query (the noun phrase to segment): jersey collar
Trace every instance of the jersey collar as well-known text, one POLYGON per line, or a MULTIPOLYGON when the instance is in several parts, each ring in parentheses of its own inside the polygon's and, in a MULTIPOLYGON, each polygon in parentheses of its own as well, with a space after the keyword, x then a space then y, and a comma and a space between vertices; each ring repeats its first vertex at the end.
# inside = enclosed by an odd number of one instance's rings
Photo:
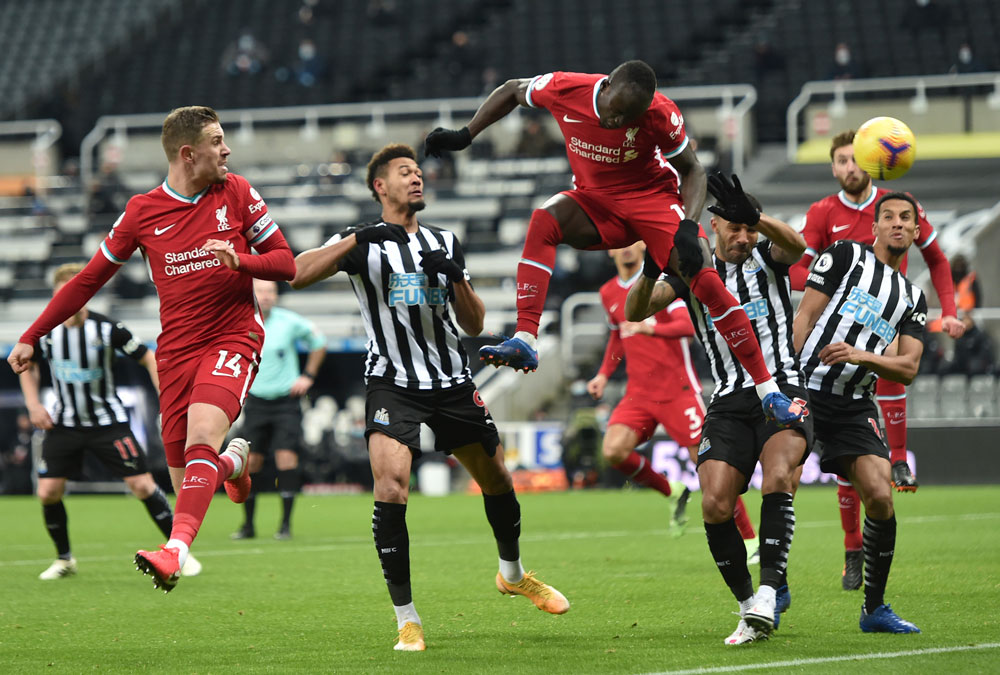
POLYGON ((877 197, 877 189, 872 185, 871 195, 865 201, 859 204, 855 203, 848 198, 844 190, 838 191, 838 196, 843 205, 848 208, 859 211, 863 210, 873 203, 877 197))
POLYGON ((616 276, 616 280, 618 284, 621 288, 630 288, 637 281, 639 277, 642 273, 642 267, 640 264, 639 270, 630 278, 624 281, 620 276, 616 276))
POLYGON ((603 77, 595 83, 593 91, 593 105, 595 116, 600 119, 597 102, 600 89, 603 83, 608 80, 608 77, 603 77))
POLYGON ((165 178, 161 186, 164 192, 171 197, 182 202, 192 204, 196 204, 207 192, 211 188, 211 184, 192 197, 187 197, 179 193, 170 187, 166 179, 165 178))

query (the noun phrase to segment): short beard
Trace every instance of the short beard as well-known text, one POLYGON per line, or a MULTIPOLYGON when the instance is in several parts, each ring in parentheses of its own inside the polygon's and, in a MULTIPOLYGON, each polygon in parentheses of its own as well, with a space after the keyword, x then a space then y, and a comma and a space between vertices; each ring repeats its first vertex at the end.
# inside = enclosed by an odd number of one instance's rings
POLYGON ((845 183, 841 181, 841 185, 843 190, 848 194, 853 195, 858 195, 862 194, 871 182, 870 176, 866 173, 864 173, 861 179, 859 188, 855 191, 850 191, 845 183))
POLYGON ((897 247, 889 245, 887 249, 890 254, 898 257, 908 252, 909 246, 905 247, 897 247))
POLYGON ((415 201, 408 202, 408 211, 410 215, 412 215, 422 210, 427 206, 423 199, 415 201))

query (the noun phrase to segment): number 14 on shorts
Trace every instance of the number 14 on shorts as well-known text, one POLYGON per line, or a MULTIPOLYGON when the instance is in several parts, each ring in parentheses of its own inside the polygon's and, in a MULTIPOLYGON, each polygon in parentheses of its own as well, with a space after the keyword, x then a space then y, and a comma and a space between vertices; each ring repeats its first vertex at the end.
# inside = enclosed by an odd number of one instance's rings
POLYGON ((231 357, 229 350, 220 350, 218 359, 212 373, 214 375, 228 377, 238 378, 242 371, 242 367, 239 362, 241 358, 241 354, 233 353, 231 357))

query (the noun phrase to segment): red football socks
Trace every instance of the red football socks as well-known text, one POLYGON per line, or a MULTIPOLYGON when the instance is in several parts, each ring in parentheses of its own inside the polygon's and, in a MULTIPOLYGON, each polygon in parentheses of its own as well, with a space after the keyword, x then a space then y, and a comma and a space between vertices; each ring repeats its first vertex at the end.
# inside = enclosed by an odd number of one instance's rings
POLYGON ((714 268, 706 267, 699 271, 692 279, 690 289, 693 295, 707 307, 716 329, 726 342, 741 364, 751 376, 756 384, 761 384, 772 380, 755 334, 746 313, 725 286, 714 268))
POLYGON ((861 550, 863 545, 860 524, 860 498, 855 488, 849 484, 845 485, 838 483, 838 496, 842 526, 845 534, 844 541, 845 550, 852 551, 861 550))
POLYGON ((229 458, 221 458, 210 445, 194 445, 185 449, 185 470, 182 488, 177 497, 173 522, 170 538, 179 540, 190 546, 197 534, 216 490, 233 470, 233 461, 229 458))
POLYGON ((517 271, 517 298, 516 302, 517 314, 516 331, 525 331, 533 335, 538 335, 539 324, 556 258, 556 248, 563 238, 557 219, 547 211, 537 208, 532 214, 529 224, 521 259, 517 271))
POLYGON ((756 536, 756 533, 746 509, 742 497, 738 497, 734 509, 734 520, 740 532, 741 537, 745 540, 752 539, 756 536))
POLYGON ((890 450, 890 463, 907 460, 906 446, 907 436, 906 401, 905 386, 900 383, 892 382, 880 377, 876 384, 876 398, 881 409, 885 425, 886 440, 890 450))
POLYGON ((613 465, 616 470, 620 471, 630 480, 637 484, 655 489, 666 496, 671 496, 671 489, 668 480, 661 474, 654 471, 646 458, 633 450, 626 459, 617 465, 613 465))

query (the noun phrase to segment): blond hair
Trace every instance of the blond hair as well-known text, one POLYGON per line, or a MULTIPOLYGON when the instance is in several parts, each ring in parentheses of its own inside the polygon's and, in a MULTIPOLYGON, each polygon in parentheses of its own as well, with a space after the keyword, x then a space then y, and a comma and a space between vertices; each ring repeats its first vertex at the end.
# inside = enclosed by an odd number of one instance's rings
POLYGON ((218 114, 211 108, 206 106, 188 106, 175 109, 169 113, 163 123, 161 137, 161 142, 167 157, 168 161, 174 161, 182 145, 196 145, 201 138, 205 125, 219 122, 218 114))
POLYGON ((66 282, 84 269, 86 263, 78 262, 68 263, 62 265, 55 270, 53 274, 53 286, 66 282))

